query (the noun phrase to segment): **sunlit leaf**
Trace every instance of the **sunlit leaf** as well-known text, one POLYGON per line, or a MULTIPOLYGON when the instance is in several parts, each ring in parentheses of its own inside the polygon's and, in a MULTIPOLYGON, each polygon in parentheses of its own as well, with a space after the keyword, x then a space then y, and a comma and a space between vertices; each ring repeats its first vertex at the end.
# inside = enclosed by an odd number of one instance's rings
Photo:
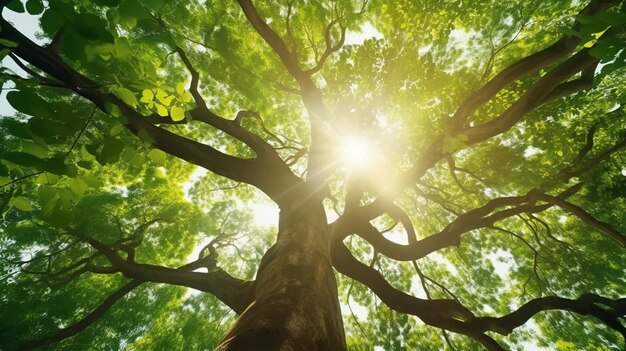
POLYGON ((162 151, 158 149, 152 149, 148 154, 148 155, 153 162, 158 166, 162 166, 165 164, 166 158, 166 154, 162 151))
POLYGON ((177 106, 173 106, 170 110, 170 114, 173 121, 180 121, 184 119, 185 117, 184 113, 185 111, 181 108, 177 106))
POLYGON ((22 211, 32 211, 33 209, 32 205, 28 199, 24 197, 18 196, 19 197, 15 197, 11 200, 11 204, 16 208, 22 211))

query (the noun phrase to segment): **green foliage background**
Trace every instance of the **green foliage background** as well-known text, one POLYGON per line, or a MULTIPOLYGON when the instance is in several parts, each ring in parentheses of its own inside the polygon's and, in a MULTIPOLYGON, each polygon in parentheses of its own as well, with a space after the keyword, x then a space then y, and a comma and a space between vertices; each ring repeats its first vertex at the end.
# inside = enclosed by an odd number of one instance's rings
MULTIPOLYGON (((38 84, 38 80, 1 67, 0 79, 15 115, 0 117, 0 316, 0 348, 8 350, 73 324, 128 280, 122 276, 81 272, 71 265, 93 253, 83 241, 90 237, 109 244, 128 237, 138 243, 136 261, 177 268, 189 261, 197 246, 219 237, 220 266, 236 277, 252 280, 261 257, 274 240, 276 229, 255 224, 251 204, 269 201, 258 190, 208 173, 196 173, 195 167, 152 147, 149 138, 136 138, 123 127, 124 119, 114 107, 104 113, 64 89, 38 84)), ((369 138, 380 154, 374 175, 382 193, 393 175, 409 168, 414 157, 446 130, 445 121, 471 92, 516 60, 544 48, 566 32, 583 3, 564 1, 307 1, 257 1, 258 11, 299 55, 300 65, 311 67, 323 48, 326 25, 339 15, 348 32, 358 33, 368 23, 381 34, 346 46, 329 58, 315 80, 322 89, 338 142, 350 134, 369 138)), ((60 27, 66 31, 58 53, 70 64, 146 116, 155 113, 166 119, 189 120, 193 104, 187 92, 188 74, 172 47, 183 46, 202 77, 202 91, 214 113, 234 118, 239 110, 256 111, 261 119, 244 119, 244 127, 266 138, 286 159, 308 144, 308 120, 294 83, 276 56, 251 27, 233 1, 100 0, 11 1, 8 9, 36 16, 41 27, 37 41, 50 44, 60 27)), ((426 298, 456 298, 477 314, 504 315, 532 298, 552 294, 573 298, 590 291, 612 298, 626 297, 625 249, 562 210, 554 208, 541 213, 521 215, 464 235, 460 246, 446 249, 418 261, 419 275, 412 263, 401 263, 379 256, 363 239, 346 239, 361 262, 371 262, 397 288, 426 298)), ((592 89, 537 108, 506 133, 470 147, 457 135, 445 142, 458 166, 472 171, 452 177, 447 163, 441 162, 395 201, 411 218, 420 239, 440 230, 455 217, 497 196, 523 194, 540 184, 556 192, 569 186, 553 180, 560 170, 571 167, 592 125, 596 131, 591 156, 599 154, 624 138, 626 90, 623 35, 604 39, 595 54, 603 60, 592 89)), ((91 328, 49 349, 207 350, 216 346, 236 316, 209 294, 198 294, 186 288, 145 283, 117 304, 91 328)), ((426 326, 416 318, 391 311, 363 286, 337 274, 350 350, 400 350, 481 349, 476 341, 426 326)), ((562 312, 545 312, 534 317, 533 324, 497 341, 515 351, 534 344, 551 349, 619 350, 624 347, 619 335, 592 319, 562 312)), ((578 178, 585 186, 570 200, 625 233, 626 155, 622 150, 578 178)), ((166 129, 240 157, 255 156, 244 144, 204 124, 167 125, 166 129)), ((476 125, 494 118, 545 72, 539 72, 515 83, 471 116, 476 125)), ((591 41, 602 21, 626 21, 624 11, 590 21, 578 34, 591 41)), ((341 200, 349 170, 340 166, 330 180, 331 193, 341 200)), ((380 218, 374 223, 380 230, 394 224, 392 218, 380 218)), ((303 158, 291 166, 297 174, 304 172, 303 158)), ((397 238, 404 234, 399 224, 388 234, 397 238)), ((332 40, 339 39, 339 31, 331 31, 332 40)), ((9 48, 0 52, 8 61, 9 48)))

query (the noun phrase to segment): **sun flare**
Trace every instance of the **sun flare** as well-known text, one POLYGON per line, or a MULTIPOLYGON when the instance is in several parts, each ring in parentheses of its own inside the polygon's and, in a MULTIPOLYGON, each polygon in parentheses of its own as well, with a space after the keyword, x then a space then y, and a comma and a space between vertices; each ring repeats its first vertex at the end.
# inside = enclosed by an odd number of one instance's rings
POLYGON ((350 168, 360 168, 365 166, 369 163, 370 159, 371 152, 371 148, 367 141, 361 138, 351 137, 345 139, 341 145, 340 152, 341 160, 350 168))

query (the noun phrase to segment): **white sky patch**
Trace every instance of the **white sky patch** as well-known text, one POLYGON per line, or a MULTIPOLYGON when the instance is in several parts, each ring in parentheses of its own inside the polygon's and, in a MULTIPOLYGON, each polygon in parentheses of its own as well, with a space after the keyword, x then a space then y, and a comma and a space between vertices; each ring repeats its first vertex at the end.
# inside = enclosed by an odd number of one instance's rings
POLYGON ((339 216, 334 210, 326 206, 324 206, 324 208, 326 215, 328 223, 330 223, 336 220, 339 216))
POLYGON ((341 310, 344 315, 350 315, 354 314, 355 318, 360 322, 367 321, 369 313, 369 309, 366 307, 358 303, 350 296, 349 299, 349 304, 342 302, 340 304, 341 310))
POLYGON ((356 32, 348 31, 346 34, 344 45, 358 45, 362 44, 365 40, 374 38, 377 39, 384 39, 384 35, 377 30, 370 22, 366 22, 360 27, 360 32, 356 32))
POLYGON ((278 206, 273 203, 253 203, 249 205, 251 207, 253 214, 253 218, 256 225, 263 227, 274 227, 278 226, 279 216, 279 210, 278 206))
POLYGON ((395 243, 402 245, 408 245, 408 241, 407 234, 402 226, 398 226, 391 231, 383 234, 384 237, 389 240, 395 243))
POLYGON ((433 45, 431 44, 422 47, 418 50, 418 54, 419 56, 423 56, 424 55, 430 51, 433 45))
MULTIPOLYGON (((473 30, 467 31, 459 29, 455 29, 451 31, 449 38, 448 47, 462 50, 459 63, 469 66, 473 63, 473 59, 478 57, 479 54, 476 49, 470 46, 470 41, 474 38, 480 36, 480 33, 473 30)), ((460 69, 460 67, 456 68, 450 68, 445 71, 449 73, 454 73, 455 70, 460 69)), ((458 64, 455 66, 459 66, 458 64)))
POLYGON ((386 128, 389 126, 388 117, 388 116, 382 113, 377 113, 376 115, 376 119, 378 123, 381 128, 386 128))
POLYGON ((514 256, 510 252, 503 250, 499 249, 495 252, 491 253, 487 256, 490 260, 493 265, 494 265, 495 271, 503 280, 507 280, 511 270, 512 266, 510 262, 514 262, 514 256))
POLYGON ((428 297, 427 296, 423 288, 422 283, 418 275, 416 274, 415 273, 411 279, 411 284, 410 291, 412 295, 419 298, 425 299, 428 297))
POLYGON ((524 157, 527 159, 539 153, 543 153, 543 150, 540 149, 533 146, 529 146, 525 149, 524 153, 524 157))
POLYGON ((625 176, 626 176, 626 169, 622 169, 621 172, 622 175, 625 176))

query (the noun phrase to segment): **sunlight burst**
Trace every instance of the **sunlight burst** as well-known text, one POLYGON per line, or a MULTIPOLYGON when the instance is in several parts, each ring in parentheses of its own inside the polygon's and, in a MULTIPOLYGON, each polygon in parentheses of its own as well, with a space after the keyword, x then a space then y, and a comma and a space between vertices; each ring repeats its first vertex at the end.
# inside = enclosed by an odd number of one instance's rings
POLYGON ((370 160, 371 150, 370 146, 365 139, 352 137, 344 140, 341 146, 340 152, 342 161, 350 168, 359 168, 363 167, 368 164, 370 160))

